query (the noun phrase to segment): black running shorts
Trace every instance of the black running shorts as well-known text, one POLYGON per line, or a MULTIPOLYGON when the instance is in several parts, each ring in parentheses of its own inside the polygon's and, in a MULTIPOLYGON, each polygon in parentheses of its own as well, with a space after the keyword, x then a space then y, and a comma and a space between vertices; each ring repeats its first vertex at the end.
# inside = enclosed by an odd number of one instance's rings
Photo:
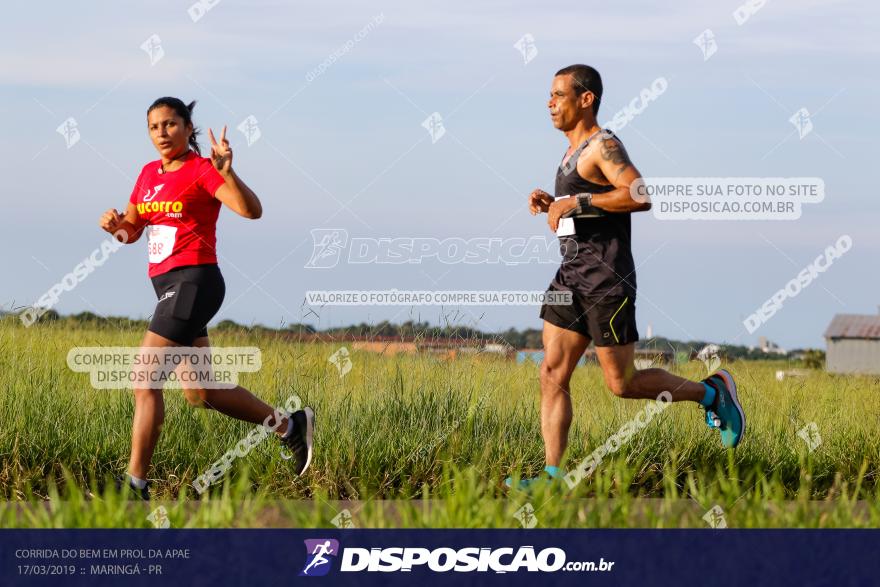
POLYGON ((217 264, 203 264, 175 268, 152 278, 152 283, 158 299, 157 305, 148 329, 181 345, 190 346, 196 338, 208 336, 207 325, 218 311, 225 296, 225 283, 217 264))
MULTIPOLYGON (((628 296, 607 296, 596 301, 592 301, 572 290, 572 303, 568 305, 543 305, 539 315, 544 321, 564 329, 576 332, 592 340, 596 346, 611 346, 626 345, 638 341, 639 337, 636 326, 635 307, 635 298, 628 296)), ((559 292, 560 290, 551 285, 548 292, 559 292)))

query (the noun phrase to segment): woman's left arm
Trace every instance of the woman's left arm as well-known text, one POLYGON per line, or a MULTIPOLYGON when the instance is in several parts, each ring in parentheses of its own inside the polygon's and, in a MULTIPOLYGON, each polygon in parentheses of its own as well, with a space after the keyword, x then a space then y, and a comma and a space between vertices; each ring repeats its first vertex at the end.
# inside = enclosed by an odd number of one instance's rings
POLYGON ((214 195, 218 200, 243 217, 256 220, 262 216, 262 206, 257 196, 232 169, 232 151, 226 138, 226 126, 224 126, 218 144, 211 129, 208 130, 212 148, 211 157, 212 163, 226 183, 218 188, 214 195))

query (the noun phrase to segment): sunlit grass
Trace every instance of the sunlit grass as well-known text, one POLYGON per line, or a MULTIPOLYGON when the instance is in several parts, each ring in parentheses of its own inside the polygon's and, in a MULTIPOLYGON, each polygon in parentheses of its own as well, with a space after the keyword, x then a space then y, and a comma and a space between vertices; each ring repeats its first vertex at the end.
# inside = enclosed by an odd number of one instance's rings
MULTIPOLYGON (((427 355, 389 357, 367 352, 351 352, 352 370, 342 378, 328 358, 341 345, 293 344, 244 332, 211 333, 214 346, 258 346, 262 352, 262 371, 243 375, 240 382, 272 405, 282 405, 293 392, 317 412, 316 459, 305 478, 294 477, 271 437, 234 465, 223 485, 212 488, 210 497, 195 501, 191 482, 254 427, 188 405, 179 392, 166 392, 167 419, 151 470, 155 504, 164 503, 174 527, 220 527, 267 522, 296 526, 329 525, 342 500, 357 500, 353 514, 357 526, 516 527, 513 513, 528 500, 541 527, 641 526, 656 527, 706 526, 701 517, 710 506, 721 505, 730 526, 866 526, 877 523, 880 379, 836 376, 814 370, 807 378, 775 380, 782 363, 739 362, 724 366, 735 374, 748 418, 748 437, 735 452, 724 451, 695 404, 677 404, 664 411, 573 491, 564 486, 530 495, 505 493, 501 483, 508 474, 534 475, 543 467, 537 366, 476 355, 451 361, 427 355), (815 421, 823 442, 812 453, 797 431, 815 421)), ((70 372, 65 359, 72 346, 138 345, 144 333, 96 328, 65 329, 48 323, 26 329, 12 320, 0 321, 0 494, 10 502, 0 507, 1 525, 52 527, 103 526, 149 527, 150 522, 130 511, 147 506, 102 493, 100 499, 86 499, 86 490, 98 480, 123 473, 127 461, 133 405, 130 392, 92 390, 86 374, 70 372)), ((579 368, 573 380, 575 420, 571 435, 569 464, 579 462, 644 407, 644 402, 619 400, 606 391, 597 366, 579 368)), ((690 379, 706 376, 701 362, 671 368, 690 379)))

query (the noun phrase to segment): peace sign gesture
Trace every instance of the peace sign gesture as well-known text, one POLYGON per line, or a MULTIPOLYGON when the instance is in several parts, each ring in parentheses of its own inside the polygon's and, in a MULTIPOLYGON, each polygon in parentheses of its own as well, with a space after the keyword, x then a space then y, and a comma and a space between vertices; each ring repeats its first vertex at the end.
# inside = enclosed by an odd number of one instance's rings
POLYGON ((211 155, 212 163, 217 171, 223 175, 227 174, 231 171, 232 157, 232 151, 226 138, 227 128, 225 124, 221 132, 219 144, 210 128, 208 130, 212 150, 211 155))

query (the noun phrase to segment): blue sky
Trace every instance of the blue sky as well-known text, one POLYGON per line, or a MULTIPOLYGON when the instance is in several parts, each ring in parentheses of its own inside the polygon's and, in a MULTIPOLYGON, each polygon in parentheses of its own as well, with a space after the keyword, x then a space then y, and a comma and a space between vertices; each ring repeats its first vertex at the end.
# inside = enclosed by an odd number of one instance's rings
MULTIPOLYGON (((7 277, 0 286, 0 303, 6 308, 31 304, 101 243, 97 219, 107 207, 123 207, 141 166, 157 157, 145 130, 145 107, 162 94, 198 100, 195 122, 204 128, 229 124, 237 171, 261 197, 266 215, 254 223, 225 210, 218 226, 218 244, 228 295, 218 318, 270 325, 306 321, 321 327, 392 319, 449 320, 489 330, 540 326, 537 307, 418 308, 380 307, 310 309, 303 305, 306 290, 363 289, 542 290, 555 272, 554 265, 446 265, 432 260, 415 265, 344 265, 320 271, 303 268, 312 254, 312 228, 344 228, 350 237, 550 237, 544 220, 528 215, 525 196, 537 186, 552 192, 555 169, 567 141, 550 123, 545 104, 554 71, 580 61, 599 68, 606 86, 600 118, 610 117, 658 77, 666 77, 669 89, 619 133, 633 160, 645 176, 770 177, 821 177, 827 196, 794 221, 660 221, 649 212, 633 217, 634 255, 639 266, 638 328, 673 338, 754 344, 762 334, 786 347, 823 345, 821 334, 835 313, 877 313, 878 203, 868 171, 876 164, 878 69, 878 7, 871 2, 769 1, 739 26, 733 15, 739 2, 679 2, 661 6, 650 2, 542 4, 531 2, 330 2, 313 5, 219 0, 195 23, 187 13, 188 2, 94 3, 89 6, 19 4, 9 9, 4 24, 0 78, 5 132, 0 135, 5 187, 0 227, 7 277), (754 334, 747 333, 741 321, 843 234, 851 235, 853 248, 754 334), (312 82, 306 76, 372 21, 381 20, 312 82), (811 112, 814 131, 800 140, 789 119, 802 106, 811 112), (447 133, 434 144, 421 122, 434 111, 441 114, 447 133), (714 31, 718 51, 706 61, 693 39, 706 29, 714 31), (69 116, 76 120, 81 140, 69 149, 56 129, 69 116), (262 136, 249 147, 236 125, 254 115, 262 136), (538 53, 527 65, 513 44, 528 32, 538 53), (153 66, 141 44, 155 33, 165 54, 153 66)), ((156 302, 147 278, 144 244, 124 248, 59 301, 56 310, 147 317, 156 302)))

